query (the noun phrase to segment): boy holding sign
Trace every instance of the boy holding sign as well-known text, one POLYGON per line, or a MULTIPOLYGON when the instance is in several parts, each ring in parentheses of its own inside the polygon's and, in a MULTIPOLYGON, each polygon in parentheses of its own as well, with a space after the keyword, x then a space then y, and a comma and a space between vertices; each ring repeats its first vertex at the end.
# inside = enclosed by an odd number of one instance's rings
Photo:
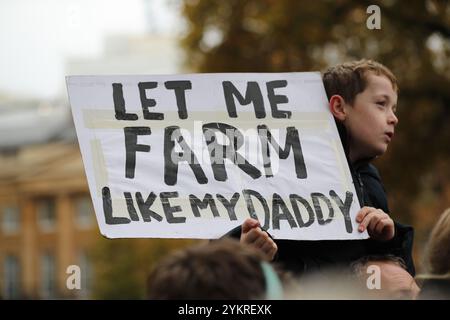
POLYGON ((367 59, 338 65, 327 70, 322 77, 329 101, 330 110, 335 118, 362 208, 357 215, 356 220, 359 224, 359 233, 367 229, 370 240, 316 241, 273 240, 267 233, 261 229, 258 220, 248 219, 239 227, 231 231, 230 235, 240 238, 241 242, 249 244, 261 250, 269 260, 279 261, 289 270, 296 272, 317 270, 326 266, 347 265, 351 262, 367 254, 393 254, 404 259, 409 271, 414 276, 414 267, 411 255, 413 232, 412 228, 395 223, 388 215, 387 199, 377 169, 369 162, 385 152, 394 134, 394 129, 398 122, 396 115, 397 94, 398 90, 396 78, 389 69, 379 63, 367 59))

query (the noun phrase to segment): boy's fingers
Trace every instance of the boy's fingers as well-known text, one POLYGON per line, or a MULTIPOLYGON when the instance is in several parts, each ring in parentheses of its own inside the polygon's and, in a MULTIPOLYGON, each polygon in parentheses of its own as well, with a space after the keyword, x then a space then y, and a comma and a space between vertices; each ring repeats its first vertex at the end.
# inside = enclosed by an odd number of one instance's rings
POLYGON ((378 221, 377 225, 375 227, 375 232, 378 234, 382 234, 383 230, 387 225, 388 220, 387 222, 386 220, 388 219, 380 219, 382 220, 378 221))
POLYGON ((368 213, 361 222, 358 229, 361 233, 362 232, 366 229, 370 222, 372 218, 376 216, 377 214, 377 212, 376 211, 372 211, 368 213))
POLYGON ((270 256, 270 260, 274 260, 273 259, 278 250, 278 248, 276 244, 274 243, 268 254, 270 256))
POLYGON ((262 231, 260 229, 254 228, 248 232, 242 235, 241 238, 245 243, 250 244, 252 243, 261 236, 262 231))
POLYGON ((242 233, 246 233, 250 231, 252 229, 260 226, 260 224, 258 220, 250 218, 247 218, 242 225, 242 233))
POLYGON ((358 212, 356 216, 356 220, 358 223, 362 222, 365 216, 373 210, 375 209, 371 207, 364 207, 362 208, 361 208, 359 212, 358 212))
POLYGON ((376 230, 377 234, 382 234, 384 229, 388 227, 394 228, 394 223, 392 219, 388 216, 387 218, 381 219, 377 225, 376 226, 376 230))
POLYGON ((274 254, 275 254, 274 247, 272 243, 265 243, 263 247, 261 248, 264 253, 271 259, 272 259, 274 254))
POLYGON ((276 244, 272 241, 270 242, 266 242, 262 248, 263 252, 272 260, 277 250, 277 248, 276 244))
POLYGON ((272 243, 268 241, 266 241, 261 248, 262 251, 266 253, 269 253, 272 248, 272 243))
POLYGON ((274 241, 269 237, 268 233, 260 228, 260 224, 258 220, 249 218, 244 221, 242 225, 241 242, 252 246, 257 249, 261 250, 265 254, 269 261, 272 260, 278 249, 274 241))
POLYGON ((380 209, 377 210, 378 214, 378 215, 376 219, 371 219, 374 221, 372 222, 371 222, 368 228, 374 232, 380 234, 386 225, 389 225, 389 222, 392 220, 390 216, 382 210, 380 209), (382 226, 380 228, 379 223, 381 223, 382 226), (383 223, 380 222, 384 221, 383 223))
POLYGON ((370 232, 374 232, 375 230, 376 225, 383 219, 383 216, 379 214, 375 213, 376 214, 372 217, 367 226, 367 230, 370 230, 370 232))
POLYGON ((267 238, 265 237, 263 236, 265 235, 260 235, 253 243, 254 246, 258 248, 262 248, 265 244, 267 242, 267 238))

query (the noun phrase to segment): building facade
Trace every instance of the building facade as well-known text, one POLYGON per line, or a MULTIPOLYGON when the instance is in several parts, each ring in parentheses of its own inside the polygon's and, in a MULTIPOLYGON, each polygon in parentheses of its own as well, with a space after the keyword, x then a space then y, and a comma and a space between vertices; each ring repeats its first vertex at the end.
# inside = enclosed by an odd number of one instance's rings
POLYGON ((89 252, 95 242, 100 237, 93 209, 78 145, 74 143, 63 142, 23 147, 13 152, 0 154, 0 296, 5 299, 89 298, 93 271, 89 252), (68 278, 75 273, 66 273, 71 265, 79 266, 80 288, 67 286, 68 278))

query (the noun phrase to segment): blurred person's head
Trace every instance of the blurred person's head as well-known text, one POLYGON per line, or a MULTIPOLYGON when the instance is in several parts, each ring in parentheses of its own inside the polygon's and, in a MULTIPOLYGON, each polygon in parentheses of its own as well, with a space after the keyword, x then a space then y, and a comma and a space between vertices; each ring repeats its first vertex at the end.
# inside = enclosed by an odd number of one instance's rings
POLYGON ((443 213, 438 221, 434 227, 431 233, 426 252, 426 267, 429 273, 439 275, 443 275, 450 272, 450 208, 443 213))
POLYGON ((422 283, 422 289, 419 298, 422 299, 450 299, 450 208, 448 208, 441 216, 432 231, 428 242, 425 254, 425 267, 426 273, 416 276, 422 283))
POLYGON ((232 239, 222 239, 210 243, 193 246, 173 253, 166 257, 156 266, 148 277, 147 290, 147 298, 152 299, 281 299, 282 289, 280 281, 272 266, 267 263, 259 252, 232 239))
POLYGON ((365 291, 361 289, 359 283, 355 277, 354 278, 347 268, 336 266, 338 267, 328 267, 312 272, 303 273, 296 281, 291 281, 285 289, 285 293, 284 297, 287 299, 304 300, 355 300, 364 298, 365 291))
POLYGON ((385 255, 381 256, 366 256, 356 261, 352 265, 352 269, 356 276, 360 281, 361 286, 366 288, 366 292, 367 298, 376 299, 415 299, 418 295, 420 290, 414 279, 407 270, 405 263, 401 258, 391 255, 385 255))

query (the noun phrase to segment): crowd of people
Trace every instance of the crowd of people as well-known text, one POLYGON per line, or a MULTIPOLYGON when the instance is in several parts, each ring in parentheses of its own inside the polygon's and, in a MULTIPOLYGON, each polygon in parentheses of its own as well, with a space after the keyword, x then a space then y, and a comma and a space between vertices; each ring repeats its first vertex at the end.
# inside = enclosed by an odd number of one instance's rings
POLYGON ((233 299, 266 299, 270 300, 287 299, 437 299, 450 299, 450 208, 441 215, 433 230, 427 246, 425 273, 413 277, 407 270, 405 263, 401 258, 391 255, 365 256, 351 263, 347 268, 328 266, 320 271, 316 270, 300 274, 285 270, 281 264, 269 261, 262 253, 251 246, 231 238, 225 238, 189 247, 170 254, 157 264, 148 277, 147 294, 148 299, 212 299, 216 300, 233 299))

